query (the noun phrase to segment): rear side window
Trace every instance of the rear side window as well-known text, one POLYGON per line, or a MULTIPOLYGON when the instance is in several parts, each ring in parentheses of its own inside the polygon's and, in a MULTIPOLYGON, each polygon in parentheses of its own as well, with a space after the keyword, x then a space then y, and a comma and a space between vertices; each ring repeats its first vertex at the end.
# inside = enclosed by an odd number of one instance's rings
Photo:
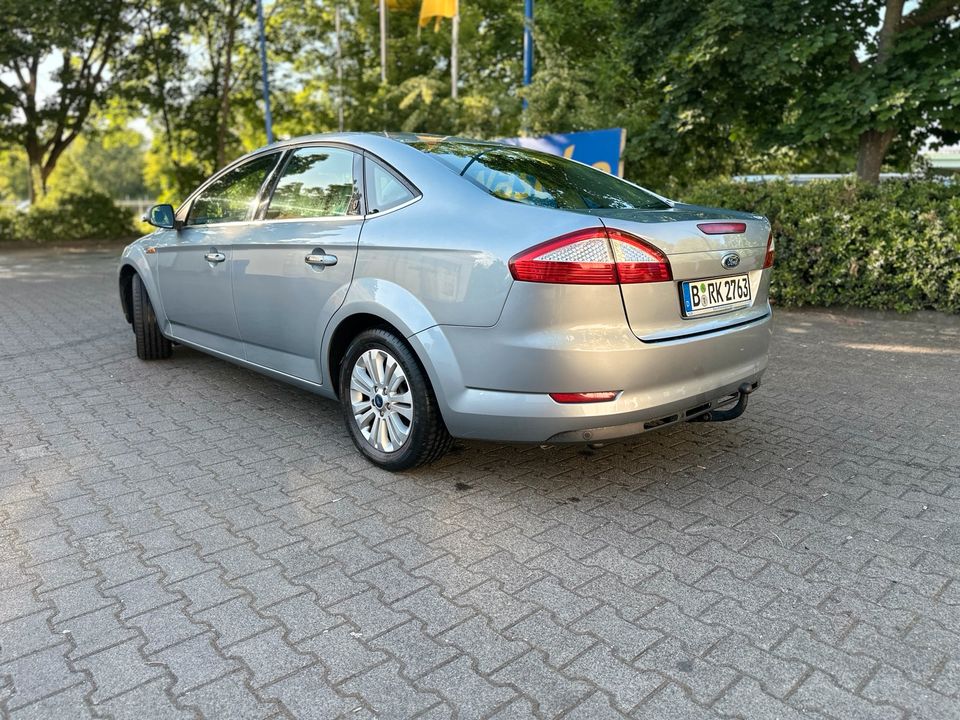
POLYGON ((358 213, 359 208, 359 184, 355 177, 354 166, 357 155, 346 149, 335 147, 305 147, 294 151, 284 167, 271 198, 265 216, 269 220, 344 216, 358 213))
POLYGON ((366 197, 368 212, 382 212, 398 206, 412 199, 416 196, 401 179, 378 163, 367 157, 365 175, 367 191, 366 197))
POLYGON ((255 211, 260 189, 268 175, 279 159, 280 153, 272 153, 251 160, 228 171, 207 186, 192 203, 187 220, 187 225, 198 225, 242 221, 252 218, 255 211))

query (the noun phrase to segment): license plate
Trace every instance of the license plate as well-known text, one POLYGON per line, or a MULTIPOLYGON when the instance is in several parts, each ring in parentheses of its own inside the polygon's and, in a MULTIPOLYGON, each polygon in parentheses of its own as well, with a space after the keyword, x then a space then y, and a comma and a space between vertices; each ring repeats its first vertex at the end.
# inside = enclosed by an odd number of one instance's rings
POLYGON ((748 274, 743 274, 718 278, 681 282, 681 291, 685 315, 689 316, 703 313, 730 306, 745 304, 751 302, 751 289, 748 274))

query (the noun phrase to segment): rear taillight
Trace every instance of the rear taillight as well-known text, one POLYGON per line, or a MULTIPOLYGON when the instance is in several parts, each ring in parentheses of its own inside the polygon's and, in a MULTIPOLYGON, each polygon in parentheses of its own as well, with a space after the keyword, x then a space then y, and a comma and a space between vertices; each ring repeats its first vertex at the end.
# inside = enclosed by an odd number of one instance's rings
POLYGON ((763 269, 771 268, 774 262, 775 252, 773 236, 772 231, 771 231, 768 237, 766 248, 766 252, 763 265, 763 269))
POLYGON ((619 230, 600 228, 592 228, 567 234, 533 247, 513 257, 509 263, 511 273, 517 281, 565 284, 623 284, 669 281, 672 277, 668 259, 663 252, 639 238, 619 230))
POLYGON ((698 224, 697 226, 702 232, 709 235, 722 234, 741 234, 745 232, 746 228, 746 224, 741 222, 713 222, 698 224))

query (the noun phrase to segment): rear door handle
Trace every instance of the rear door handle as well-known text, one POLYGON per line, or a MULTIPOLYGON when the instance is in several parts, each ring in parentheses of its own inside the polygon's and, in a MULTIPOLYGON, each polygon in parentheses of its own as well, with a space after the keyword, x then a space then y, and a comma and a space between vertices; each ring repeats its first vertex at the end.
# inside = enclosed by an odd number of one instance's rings
POLYGON ((224 254, 216 251, 211 251, 204 254, 204 259, 209 262, 214 263, 219 263, 224 262, 226 258, 224 254))
POLYGON ((305 257, 305 261, 308 265, 315 266, 332 266, 337 264, 338 259, 335 255, 327 254, 310 254, 305 257))

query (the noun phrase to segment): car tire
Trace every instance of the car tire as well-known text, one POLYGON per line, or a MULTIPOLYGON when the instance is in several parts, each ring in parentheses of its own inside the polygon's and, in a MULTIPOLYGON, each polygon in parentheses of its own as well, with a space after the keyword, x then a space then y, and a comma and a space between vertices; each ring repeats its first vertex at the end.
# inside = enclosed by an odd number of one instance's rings
POLYGON ((434 461, 450 449, 453 442, 442 419, 433 389, 418 359, 404 341, 393 332, 384 328, 373 328, 360 333, 348 346, 339 370, 339 396, 346 426, 353 442, 365 457, 380 468, 390 471, 401 471, 434 461), (381 367, 383 385, 377 385, 377 359, 384 361, 381 367), (393 370, 382 370, 390 367, 387 357, 397 365, 393 370), (393 390, 387 386, 387 382, 400 384, 393 390), (381 388, 377 393, 366 387, 368 385, 381 388), (377 396, 381 396, 379 410, 375 405, 377 396), (404 428, 407 432, 401 441, 398 437, 404 428), (373 372, 365 371, 372 366, 373 372))
POLYGON ((134 273, 131 286, 133 317, 133 327, 136 339, 136 350, 138 358, 146 361, 169 358, 172 353, 172 344, 160 331, 152 304, 139 275, 134 273))

